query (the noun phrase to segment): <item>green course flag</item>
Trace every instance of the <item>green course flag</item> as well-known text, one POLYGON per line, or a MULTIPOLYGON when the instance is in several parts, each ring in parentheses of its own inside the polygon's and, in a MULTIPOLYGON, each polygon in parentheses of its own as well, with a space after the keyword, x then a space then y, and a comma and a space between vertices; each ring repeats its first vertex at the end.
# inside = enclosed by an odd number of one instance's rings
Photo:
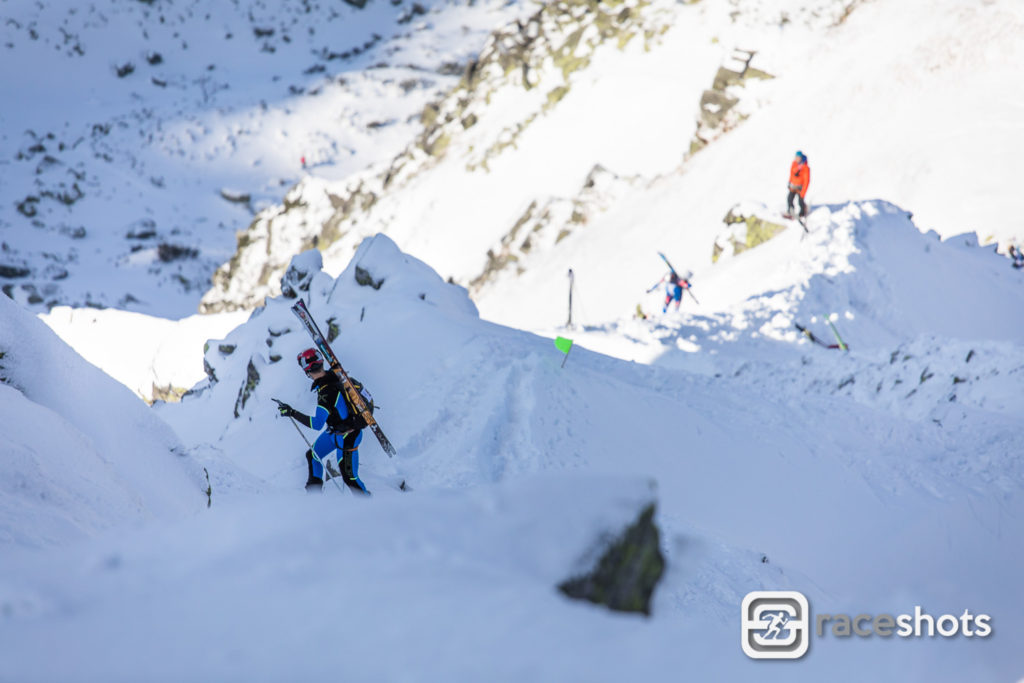
POLYGON ((560 367, 564 367, 566 361, 573 344, 572 340, 560 336, 555 339, 555 347, 566 355, 560 367))

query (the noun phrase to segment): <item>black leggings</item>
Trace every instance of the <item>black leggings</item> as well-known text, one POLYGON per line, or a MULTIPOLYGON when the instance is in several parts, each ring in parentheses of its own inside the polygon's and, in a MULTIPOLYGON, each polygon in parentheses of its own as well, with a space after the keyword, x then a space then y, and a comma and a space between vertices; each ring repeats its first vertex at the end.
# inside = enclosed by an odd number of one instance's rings
MULTIPOLYGON (((338 449, 338 463, 341 476, 345 484, 356 493, 365 494, 369 493, 362 481, 358 476, 358 446, 361 441, 361 431, 351 431, 346 434, 343 439, 338 439, 336 435, 330 432, 322 433, 314 445, 322 462, 326 465, 331 453, 338 449)), ((314 463, 312 450, 307 450, 305 455, 308 467, 308 481, 322 481, 323 472, 319 463, 314 463)))
POLYGON ((796 192, 790 191, 787 198, 787 206, 791 214, 793 210, 793 202, 795 197, 799 200, 800 210, 800 216, 802 217, 807 215, 807 207, 803 197, 796 192))

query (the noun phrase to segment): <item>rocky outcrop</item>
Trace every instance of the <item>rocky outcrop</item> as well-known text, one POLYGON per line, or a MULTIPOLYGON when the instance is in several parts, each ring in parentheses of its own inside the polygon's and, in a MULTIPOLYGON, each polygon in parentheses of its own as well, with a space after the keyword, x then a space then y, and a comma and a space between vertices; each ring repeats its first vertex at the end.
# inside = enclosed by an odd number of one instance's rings
POLYGON ((712 250, 711 260, 714 264, 721 258, 730 257, 757 246, 771 239, 789 227, 781 222, 766 219, 757 214, 765 215, 769 213, 765 207, 745 204, 740 204, 731 208, 723 220, 725 226, 716 237, 712 250))
POLYGON ((469 288, 472 293, 477 293, 503 273, 515 269, 517 273, 522 272, 525 260, 534 251, 550 249, 578 230, 583 230, 595 215, 603 211, 628 188, 641 180, 635 177, 623 178, 597 164, 588 175, 580 192, 573 198, 549 198, 532 202, 499 243, 487 251, 487 264, 481 273, 470 282, 469 288))
POLYGON ((234 409, 234 416, 237 420, 250 397, 260 382, 260 375, 253 362, 251 357, 247 367, 246 378, 239 390, 234 409))
POLYGON ((696 132, 690 145, 689 154, 694 154, 718 137, 732 129, 748 116, 737 107, 743 96, 745 83, 751 79, 770 79, 774 76, 751 65, 757 52, 751 50, 735 49, 716 74, 711 88, 703 92, 700 103, 700 113, 696 132))
POLYGON ((648 0, 560 0, 542 5, 530 18, 516 21, 492 33, 478 57, 465 65, 459 83, 440 100, 426 106, 421 115, 422 131, 388 166, 357 174, 341 184, 327 184, 308 177, 288 193, 284 205, 261 212, 246 231, 239 234, 236 254, 214 274, 213 286, 204 296, 199 309, 207 313, 259 306, 265 297, 278 295, 277 283, 291 257, 304 249, 355 248, 363 238, 385 228, 395 209, 384 201, 423 172, 447 158, 456 146, 465 157, 466 171, 487 173, 489 163, 514 146, 522 132, 541 116, 557 106, 572 87, 572 74, 588 66, 597 49, 609 44, 622 48, 636 40, 652 41, 669 27, 670 17, 649 7, 648 0), (530 92, 524 101, 533 102, 508 120, 505 112, 490 107, 492 97, 505 87, 530 92), (457 144, 470 132, 474 136, 472 145, 457 144))
POLYGON ((638 612, 649 616, 651 612, 651 599, 655 589, 665 570, 665 559, 661 552, 659 530, 654 522, 655 506, 653 502, 643 509, 636 521, 608 546, 592 570, 584 575, 574 577, 557 586, 568 597, 605 605, 614 611, 638 612))

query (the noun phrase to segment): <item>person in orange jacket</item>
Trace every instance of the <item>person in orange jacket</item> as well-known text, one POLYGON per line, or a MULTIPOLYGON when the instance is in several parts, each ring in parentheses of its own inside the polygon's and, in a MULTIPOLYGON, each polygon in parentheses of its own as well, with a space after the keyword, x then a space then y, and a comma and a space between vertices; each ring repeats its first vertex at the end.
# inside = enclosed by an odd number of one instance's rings
POLYGON ((788 188, 789 192, 787 199, 788 216, 792 217, 794 198, 798 198, 800 207, 799 218, 805 218, 807 214, 807 206, 804 199, 810 182, 810 171, 806 155, 801 151, 797 151, 791 166, 788 188))

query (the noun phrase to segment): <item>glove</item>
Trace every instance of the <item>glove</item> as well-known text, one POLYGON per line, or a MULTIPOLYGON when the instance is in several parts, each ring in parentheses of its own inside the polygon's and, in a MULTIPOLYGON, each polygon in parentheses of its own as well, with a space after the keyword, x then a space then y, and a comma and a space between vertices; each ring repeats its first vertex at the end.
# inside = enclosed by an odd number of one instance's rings
POLYGON ((282 402, 278 402, 278 408, 279 412, 282 416, 291 418, 296 416, 297 412, 291 406, 287 404, 282 402))

